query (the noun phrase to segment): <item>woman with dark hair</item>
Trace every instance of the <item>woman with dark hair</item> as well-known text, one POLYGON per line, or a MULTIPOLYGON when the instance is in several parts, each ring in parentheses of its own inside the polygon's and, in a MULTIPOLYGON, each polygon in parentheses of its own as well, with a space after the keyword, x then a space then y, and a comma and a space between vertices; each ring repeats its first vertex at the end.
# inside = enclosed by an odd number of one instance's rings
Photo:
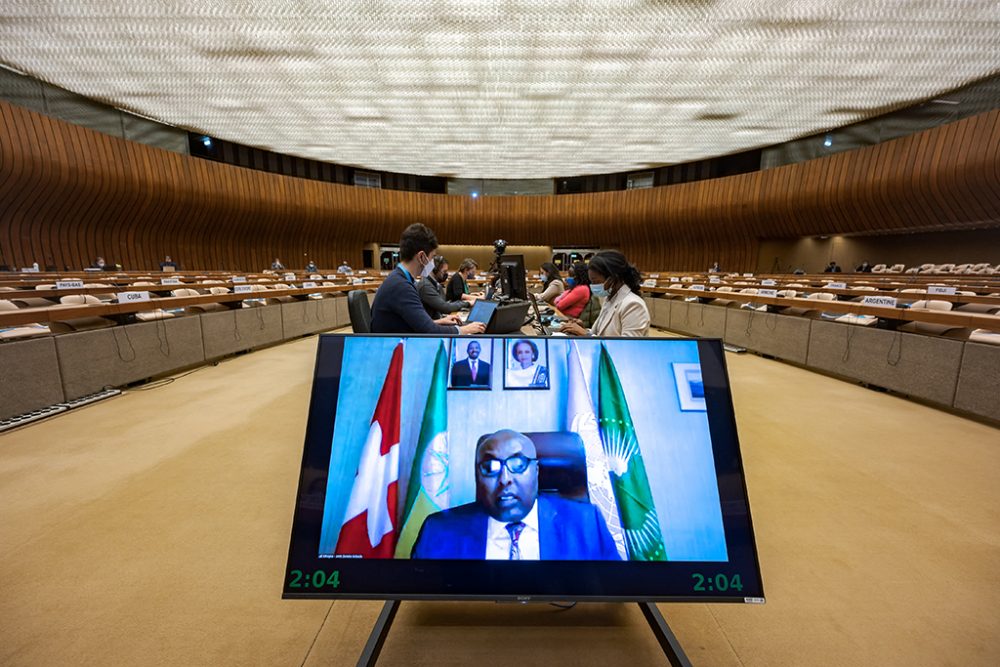
POLYGON ((569 317, 578 318, 591 298, 590 279, 587 266, 581 262, 575 262, 571 268, 571 275, 569 279, 571 288, 561 294, 554 300, 553 305, 562 313, 569 317))
POLYGON ((589 277, 592 284, 591 291, 595 297, 607 297, 599 317, 589 331, 575 321, 562 324, 561 332, 571 335, 583 335, 639 337, 648 335, 650 318, 648 309, 640 294, 641 275, 637 268, 628 263, 624 255, 617 251, 599 251, 589 262, 589 277))
POLYGON ((538 364, 539 352, 537 345, 533 341, 526 339, 521 339, 514 342, 510 348, 512 361, 507 364, 505 387, 510 388, 535 387, 546 387, 548 383, 547 369, 544 365, 538 364))
POLYGON ((558 269, 552 262, 545 262, 540 266, 541 274, 540 278, 543 282, 543 288, 541 292, 535 294, 537 299, 551 304, 555 298, 564 292, 566 288, 558 269))

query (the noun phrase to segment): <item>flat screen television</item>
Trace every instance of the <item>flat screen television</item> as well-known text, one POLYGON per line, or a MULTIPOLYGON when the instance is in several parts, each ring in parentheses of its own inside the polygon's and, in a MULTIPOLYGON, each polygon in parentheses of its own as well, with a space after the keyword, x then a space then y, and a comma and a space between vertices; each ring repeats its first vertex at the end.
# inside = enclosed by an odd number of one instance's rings
POLYGON ((760 603, 764 598, 722 345, 717 339, 472 336, 451 337, 329 334, 320 336, 283 593, 285 598, 679 601, 760 603))
POLYGON ((502 294, 509 299, 527 300, 526 274, 525 270, 524 259, 522 255, 505 255, 500 257, 499 268, 502 294))

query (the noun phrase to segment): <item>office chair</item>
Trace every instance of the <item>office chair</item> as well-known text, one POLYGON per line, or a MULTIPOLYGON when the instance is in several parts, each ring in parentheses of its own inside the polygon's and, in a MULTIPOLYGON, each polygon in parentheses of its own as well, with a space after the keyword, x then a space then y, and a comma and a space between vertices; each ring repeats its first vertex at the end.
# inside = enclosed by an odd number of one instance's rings
POLYGON ((371 333, 371 311, 366 290, 353 290, 348 293, 348 307, 351 324, 354 333, 371 333))

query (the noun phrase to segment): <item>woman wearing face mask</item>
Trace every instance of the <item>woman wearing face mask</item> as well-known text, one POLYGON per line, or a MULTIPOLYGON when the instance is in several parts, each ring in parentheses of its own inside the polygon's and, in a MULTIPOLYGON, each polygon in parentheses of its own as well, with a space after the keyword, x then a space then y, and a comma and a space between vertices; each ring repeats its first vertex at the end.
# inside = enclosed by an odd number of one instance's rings
POLYGON ((591 298, 590 279, 586 265, 581 262, 575 262, 571 268, 571 275, 569 279, 571 288, 561 294, 553 301, 553 305, 563 314, 572 318, 578 318, 591 298))
POLYGON ((600 251, 589 262, 589 275, 592 293, 596 297, 607 296, 602 310, 593 326, 588 330, 576 322, 567 322, 561 327, 561 332, 572 335, 643 337, 648 334, 650 318, 647 306, 639 294, 641 279, 639 271, 629 263, 623 254, 617 251, 600 251))
POLYGON ((540 269, 541 273, 539 278, 543 283, 543 288, 541 292, 535 294, 537 300, 551 303, 560 295, 564 292, 566 288, 556 266, 550 262, 546 262, 541 265, 540 269))

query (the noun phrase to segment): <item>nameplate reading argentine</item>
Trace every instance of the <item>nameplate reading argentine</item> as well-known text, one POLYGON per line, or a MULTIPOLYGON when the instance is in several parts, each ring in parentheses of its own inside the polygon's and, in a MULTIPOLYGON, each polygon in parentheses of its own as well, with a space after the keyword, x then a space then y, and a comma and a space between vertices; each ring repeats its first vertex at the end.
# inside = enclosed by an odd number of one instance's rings
POLYGON ((888 307, 896 307, 897 303, 897 299, 895 297, 881 296, 865 296, 861 302, 865 305, 888 307))

